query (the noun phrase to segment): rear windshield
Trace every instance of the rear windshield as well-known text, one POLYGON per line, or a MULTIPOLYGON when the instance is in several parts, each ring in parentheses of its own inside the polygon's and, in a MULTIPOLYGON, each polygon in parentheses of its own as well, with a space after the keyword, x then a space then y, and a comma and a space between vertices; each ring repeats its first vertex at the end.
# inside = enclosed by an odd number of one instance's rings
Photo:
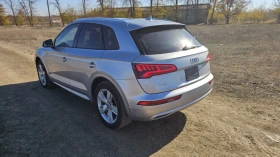
POLYGON ((186 29, 183 25, 169 25, 167 26, 158 26, 148 27, 132 31, 131 34, 140 52, 147 55, 160 54, 182 51, 191 49, 197 47, 201 46, 201 45, 186 29))

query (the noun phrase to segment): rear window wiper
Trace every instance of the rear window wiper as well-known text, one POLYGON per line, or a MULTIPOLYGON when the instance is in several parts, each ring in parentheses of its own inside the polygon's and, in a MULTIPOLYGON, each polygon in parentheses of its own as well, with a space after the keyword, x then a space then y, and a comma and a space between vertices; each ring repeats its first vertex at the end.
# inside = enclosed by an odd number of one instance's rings
POLYGON ((188 50, 196 48, 201 47, 200 45, 194 45, 190 47, 185 46, 182 50, 188 50))

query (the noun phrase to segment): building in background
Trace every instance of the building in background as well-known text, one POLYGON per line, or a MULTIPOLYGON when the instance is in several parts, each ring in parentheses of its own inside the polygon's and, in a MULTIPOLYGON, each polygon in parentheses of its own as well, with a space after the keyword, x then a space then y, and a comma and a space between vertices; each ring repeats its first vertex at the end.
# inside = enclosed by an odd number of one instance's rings
MULTIPOLYGON (((208 0, 204 0, 200 1, 196 0, 187 0, 189 1, 188 5, 178 5, 178 9, 177 22, 178 22, 186 24, 196 24, 207 23, 207 20, 210 7, 210 1, 208 0)), ((169 20, 176 21, 176 10, 174 5, 166 5, 162 6, 158 6, 161 8, 157 10, 157 6, 153 6, 153 18, 165 19, 169 20), (156 11, 159 10, 161 11, 156 11)), ((150 8, 149 6, 145 6, 143 7, 136 7, 136 18, 145 18, 150 16, 150 8)), ((116 17, 129 17, 131 16, 130 12, 132 8, 126 7, 122 7, 118 8, 114 8, 116 17)))
MULTIPOLYGON (((179 5, 178 8, 178 18, 177 22, 183 23, 186 24, 198 24, 205 23, 206 25, 208 18, 207 20, 210 7, 210 3, 206 4, 202 4, 194 5, 196 4, 184 5, 179 5)), ((162 6, 166 11, 162 18, 170 20, 175 21, 175 15, 174 6, 162 6)), ((143 17, 148 17, 150 14, 150 8, 148 7, 142 7, 143 17)))

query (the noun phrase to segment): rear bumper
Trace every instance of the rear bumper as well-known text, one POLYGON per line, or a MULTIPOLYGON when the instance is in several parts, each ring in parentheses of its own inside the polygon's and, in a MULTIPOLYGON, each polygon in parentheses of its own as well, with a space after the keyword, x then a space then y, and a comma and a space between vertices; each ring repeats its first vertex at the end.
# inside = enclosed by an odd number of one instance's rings
POLYGON ((129 110, 128 114, 133 120, 148 121, 159 119, 170 115, 176 112, 184 109, 199 101, 205 97, 211 92, 213 87, 213 83, 209 84, 210 81, 214 78, 212 74, 209 74, 208 76, 201 80, 188 86, 171 91, 162 93, 154 94, 149 94, 143 93, 140 95, 134 96, 127 93, 129 106, 129 110), (152 101, 159 100, 176 96, 179 96, 177 95, 182 95, 182 97, 178 100, 172 102, 154 106, 142 106, 136 104, 140 101, 152 101))
POLYGON ((212 87, 207 93, 196 100, 194 100, 194 101, 179 107, 171 110, 160 113, 157 114, 150 118, 149 120, 155 120, 163 118, 168 116, 174 113, 182 110, 192 105, 201 100, 209 94, 212 90, 212 87))

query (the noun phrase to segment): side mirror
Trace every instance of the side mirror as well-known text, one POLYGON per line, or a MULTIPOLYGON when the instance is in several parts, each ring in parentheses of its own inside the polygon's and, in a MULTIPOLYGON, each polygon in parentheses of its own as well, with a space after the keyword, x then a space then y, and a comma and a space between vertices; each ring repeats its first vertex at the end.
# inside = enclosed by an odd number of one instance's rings
POLYGON ((52 39, 47 39, 49 40, 45 40, 42 45, 44 47, 52 47, 53 48, 54 47, 54 43, 53 43, 52 39))

